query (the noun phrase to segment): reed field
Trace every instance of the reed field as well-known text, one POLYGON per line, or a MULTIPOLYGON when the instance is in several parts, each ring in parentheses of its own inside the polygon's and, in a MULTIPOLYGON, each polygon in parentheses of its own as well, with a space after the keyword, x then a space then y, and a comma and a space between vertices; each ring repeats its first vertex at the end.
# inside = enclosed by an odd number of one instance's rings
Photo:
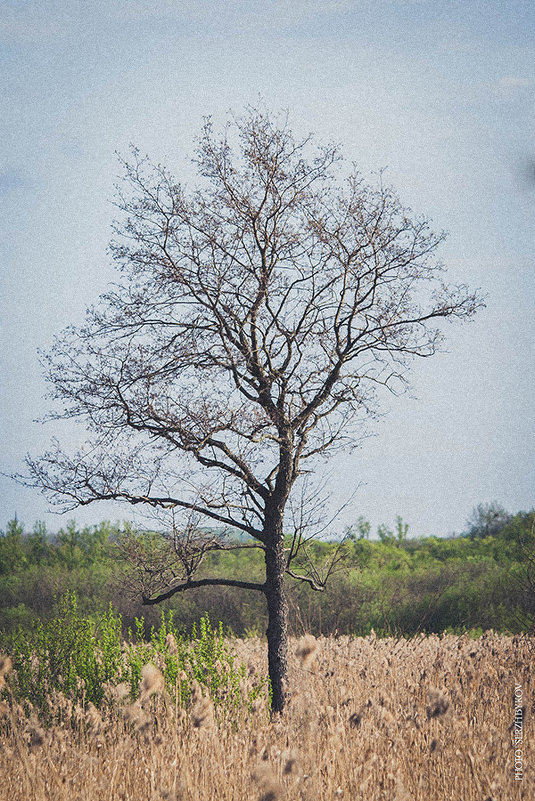
POLYGON ((48 702, 51 715, 47 725, 35 710, 18 702, 9 690, 10 658, 1 661, 3 693, 0 750, 0 785, 4 799, 164 801, 208 801, 357 799, 399 801, 478 801, 535 798, 533 703, 533 664, 535 641, 532 637, 498 635, 490 631, 478 639, 448 635, 401 639, 305 637, 291 642, 290 698, 285 715, 270 720, 266 693, 252 693, 249 684, 265 671, 265 643, 260 639, 226 641, 240 668, 240 703, 214 705, 208 688, 181 670, 174 683, 187 685, 188 695, 166 690, 162 664, 143 667, 135 699, 124 684, 107 684, 101 707, 72 701, 54 690, 48 702))

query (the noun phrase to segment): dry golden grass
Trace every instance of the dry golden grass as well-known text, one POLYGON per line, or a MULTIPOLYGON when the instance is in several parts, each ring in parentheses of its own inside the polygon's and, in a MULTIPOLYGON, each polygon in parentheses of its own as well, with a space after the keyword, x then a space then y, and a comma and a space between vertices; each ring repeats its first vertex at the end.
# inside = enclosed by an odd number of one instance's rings
MULTIPOLYGON (((4 703, 0 742, 0 788, 8 801, 59 800, 206 801, 360 799, 368 801, 479 801, 535 798, 535 782, 532 669, 535 639, 488 634, 478 641, 450 636, 399 640, 307 638, 292 645, 291 692, 287 715, 271 722, 264 707, 217 719, 211 701, 196 686, 188 709, 177 708, 161 691, 162 679, 155 667, 145 669, 139 700, 132 704, 121 690, 111 691, 108 711, 74 709, 66 699, 56 696, 54 703, 63 709, 64 724, 45 731, 35 718, 26 719, 17 708, 4 703), (523 721, 523 780, 514 782, 513 701, 514 685, 521 685, 526 708, 523 721)), ((257 671, 265 661, 265 645, 259 640, 235 641, 237 655, 257 671)))

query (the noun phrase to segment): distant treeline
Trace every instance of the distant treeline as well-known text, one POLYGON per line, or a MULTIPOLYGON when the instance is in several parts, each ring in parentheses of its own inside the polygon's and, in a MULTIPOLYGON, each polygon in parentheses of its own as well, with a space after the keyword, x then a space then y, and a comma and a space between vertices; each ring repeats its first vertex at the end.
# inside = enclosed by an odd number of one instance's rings
MULTIPOLYGON (((380 525, 377 540, 370 539, 370 526, 362 517, 347 532, 342 558, 323 592, 314 592, 307 584, 288 581, 291 627, 296 635, 304 632, 367 635, 373 628, 378 635, 412 635, 418 632, 506 631, 516 633, 535 629, 535 510, 509 515, 496 505, 478 506, 465 534, 457 537, 409 539, 406 525, 399 517, 393 529, 380 525)), ((161 607, 142 607, 140 599, 126 590, 125 565, 118 544, 122 536, 119 528, 107 522, 79 529, 73 521, 52 536, 40 522, 29 532, 15 519, 0 534, 0 632, 32 627, 39 620, 48 620, 54 613, 56 601, 68 590, 76 591, 81 612, 98 620, 111 605, 121 615, 124 629, 135 626, 135 617, 144 616, 147 633, 160 620, 161 607)), ((174 609, 174 619, 186 631, 206 613, 235 635, 262 634, 266 626, 264 599, 260 593, 216 586, 187 591, 165 603, 165 609, 174 609)), ((256 548, 215 553, 206 558, 202 575, 230 576, 251 581, 262 580, 262 553, 256 548)), ((319 573, 340 543, 314 540, 307 545, 307 560, 319 573)), ((161 537, 132 531, 131 536, 161 537)))

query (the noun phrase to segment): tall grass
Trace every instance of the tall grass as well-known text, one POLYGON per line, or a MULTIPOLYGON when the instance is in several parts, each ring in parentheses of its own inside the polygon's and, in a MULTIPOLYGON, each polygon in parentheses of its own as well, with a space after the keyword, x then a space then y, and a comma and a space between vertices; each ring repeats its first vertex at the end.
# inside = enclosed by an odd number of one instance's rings
POLYGON ((46 728, 30 709, 30 718, 9 692, 3 703, 0 742, 0 777, 5 796, 12 801, 20 799, 168 801, 208 801, 362 799, 369 801, 503 801, 535 798, 533 699, 534 638, 502 636, 489 632, 477 640, 449 635, 398 639, 307 638, 292 645, 289 706, 283 718, 269 719, 265 697, 251 704, 244 702, 257 674, 264 671, 265 645, 260 639, 226 641, 235 663, 245 665, 240 678, 242 705, 215 708, 207 681, 202 685, 189 665, 180 676, 190 691, 187 699, 172 693, 162 665, 143 666, 134 699, 128 686, 108 686, 99 710, 93 704, 71 705, 63 693, 52 695, 56 723, 46 728), (514 691, 521 686, 523 705, 522 781, 514 781, 514 691))

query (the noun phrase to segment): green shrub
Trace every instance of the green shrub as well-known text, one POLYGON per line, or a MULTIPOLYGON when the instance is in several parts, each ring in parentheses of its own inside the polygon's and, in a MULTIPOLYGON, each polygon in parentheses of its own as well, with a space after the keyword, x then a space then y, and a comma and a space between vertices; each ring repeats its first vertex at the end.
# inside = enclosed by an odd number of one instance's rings
POLYGON ((245 688, 246 670, 244 664, 238 664, 223 634, 222 624, 213 629, 207 616, 201 618, 198 626, 193 627, 191 638, 178 631, 173 622, 173 613, 163 611, 159 628, 152 627, 149 641, 144 640, 144 619, 136 617, 134 633, 129 632, 129 642, 123 642, 121 636, 121 617, 115 614, 110 603, 108 611, 96 622, 79 613, 76 593, 68 591, 59 600, 56 617, 46 623, 38 623, 33 630, 21 629, 7 637, 3 646, 12 658, 14 670, 9 674, 9 693, 29 711, 33 707, 44 721, 51 721, 51 696, 58 691, 85 709, 90 702, 98 708, 104 701, 109 688, 124 682, 129 685, 131 698, 137 698, 144 665, 151 663, 161 670, 167 690, 174 702, 183 705, 188 704, 194 680, 207 689, 216 709, 221 712, 236 710, 244 703, 250 707, 259 696, 268 697, 268 681, 255 675, 245 688))

